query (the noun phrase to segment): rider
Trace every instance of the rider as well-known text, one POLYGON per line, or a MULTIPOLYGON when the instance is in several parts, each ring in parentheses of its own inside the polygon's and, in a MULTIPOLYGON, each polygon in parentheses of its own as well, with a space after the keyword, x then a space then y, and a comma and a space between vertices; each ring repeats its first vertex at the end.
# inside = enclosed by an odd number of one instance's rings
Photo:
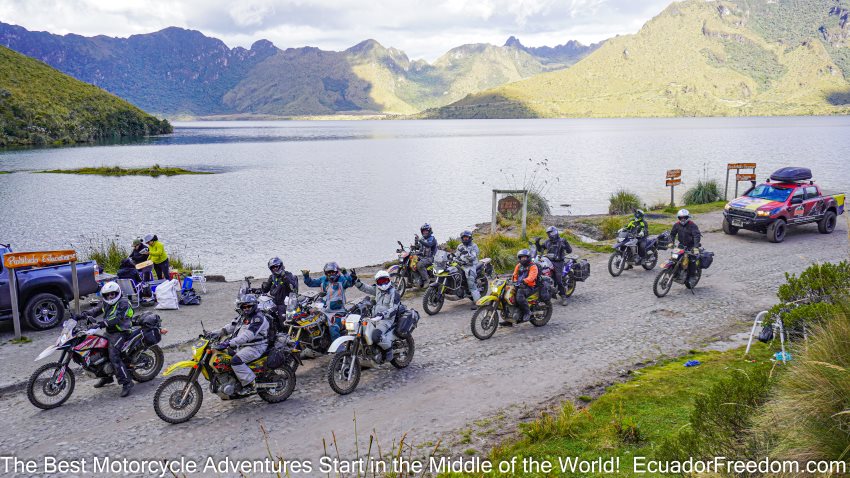
POLYGON ((330 317, 329 322, 331 337, 334 341, 340 334, 339 325, 334 318, 334 314, 346 312, 345 305, 346 301, 345 290, 354 284, 354 279, 351 275, 341 273, 339 266, 336 262, 328 262, 323 269, 324 275, 318 279, 312 279, 309 274, 310 270, 302 270, 304 278, 304 284, 309 287, 320 287, 325 294, 324 301, 324 311, 330 317))
POLYGON ((269 322, 265 314, 258 310, 258 300, 255 294, 246 294, 237 301, 237 311, 241 313, 227 326, 211 334, 215 338, 228 337, 213 347, 218 350, 233 348, 237 349, 236 353, 232 355, 231 366, 233 371, 242 386, 241 395, 247 395, 256 392, 255 375, 248 364, 262 356, 268 347, 267 337, 269 328, 269 322))
POLYGON ((458 247, 456 253, 456 258, 465 275, 470 293, 471 293, 473 302, 472 307, 473 310, 477 309, 477 302, 480 298, 480 293, 476 284, 479 248, 473 241, 472 231, 466 230, 461 233, 461 243, 458 247))
POLYGON ((352 270, 351 275, 355 280, 355 286, 361 291, 369 295, 374 295, 375 301, 373 312, 375 318, 381 317, 376 324, 376 329, 372 338, 372 343, 377 343, 384 352, 386 361, 391 361, 394 357, 392 346, 392 340, 393 334, 388 332, 395 323, 398 314, 403 307, 401 303, 401 298, 392 282, 387 271, 381 270, 375 273, 375 286, 366 285, 356 277, 356 272, 352 270))
MULTIPOLYGON (((519 322, 523 322, 529 320, 531 316, 531 312, 527 301, 528 297, 534 293, 537 287, 538 267, 531 261, 531 252, 527 249, 522 249, 517 253, 518 263, 515 268, 512 279, 516 286, 516 304, 522 315, 519 322)), ((502 324, 505 325, 514 325, 510 320, 502 324)))
POLYGON ((567 297, 565 288, 563 275, 565 256, 572 253, 572 248, 566 239, 560 236, 559 230, 555 226, 551 226, 546 229, 548 239, 540 246, 542 251, 547 251, 546 257, 553 263, 553 278, 556 284, 558 292, 561 296, 561 305, 567 306, 567 297))
POLYGON ((427 267, 433 264, 433 258, 436 253, 438 245, 437 240, 434 238, 430 224, 426 223, 421 226, 420 231, 422 236, 419 240, 419 257, 417 265, 417 270, 420 276, 419 287, 424 287, 429 281, 429 279, 427 267))
POLYGON ((268 262, 268 267, 271 272, 268 280, 262 284, 261 291, 270 295, 277 309, 277 329, 281 331, 282 323, 286 316, 286 308, 285 299, 291 294, 297 294, 298 290, 298 278, 293 274, 286 270, 282 261, 279 257, 273 257, 268 262))
MULTIPOLYGON (((105 336, 108 341, 108 355, 113 368, 113 373, 122 387, 121 398, 129 395, 133 385, 131 377, 121 355, 121 349, 124 344, 131 336, 132 319, 134 315, 134 311, 129 301, 123 297, 120 286, 115 282, 109 281, 100 290, 102 300, 101 304, 88 310, 83 314, 92 317, 103 315, 103 320, 97 324, 107 330, 105 336)), ((93 387, 100 388, 113 382, 113 376, 102 377, 93 387)))
MULTIPOLYGON (((624 230, 635 235, 637 242, 639 258, 642 260, 646 258, 646 245, 649 232, 648 231, 648 225, 644 218, 645 214, 641 209, 636 209, 632 220, 625 226, 624 230)), ((633 267, 630 263, 628 267, 629 268, 633 267)))
MULTIPOLYGON (((682 248, 686 249, 690 254, 698 256, 701 245, 701 234, 699 229, 695 223, 690 220, 690 212, 686 209, 680 209, 677 214, 678 221, 674 224, 671 230, 671 242, 675 243, 677 237, 682 248)), ((693 256, 688 262, 686 285, 687 288, 692 288, 696 273, 696 261, 693 256)))

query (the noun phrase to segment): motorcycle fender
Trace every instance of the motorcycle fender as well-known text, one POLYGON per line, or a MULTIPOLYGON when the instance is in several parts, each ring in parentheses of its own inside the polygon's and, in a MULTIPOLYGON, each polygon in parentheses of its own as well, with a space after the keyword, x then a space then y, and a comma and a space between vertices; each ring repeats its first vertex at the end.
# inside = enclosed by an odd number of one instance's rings
POLYGON ((669 269, 671 268, 673 264, 670 262, 666 262, 666 263, 662 265, 662 269, 669 269))
POLYGON ((343 336, 336 339, 331 345, 328 349, 328 353, 335 353, 341 350, 346 342, 353 341, 355 337, 350 335, 348 336, 343 336))
POLYGON ((480 308, 480 306, 484 306, 488 304, 497 300, 499 299, 496 296, 488 295, 480 298, 476 303, 480 308))
POLYGON ((163 372, 163 376, 167 376, 171 374, 178 369, 189 368, 193 369, 197 367, 198 362, 191 360, 185 360, 187 361, 182 361, 175 363, 170 366, 163 372))
POLYGON ((38 355, 34 361, 38 361, 43 359, 47 357, 59 349, 54 345, 55 346, 50 346, 45 349, 38 355))
POLYGON ((387 271, 389 275, 397 274, 399 273, 400 267, 397 263, 396 265, 391 266, 387 271))

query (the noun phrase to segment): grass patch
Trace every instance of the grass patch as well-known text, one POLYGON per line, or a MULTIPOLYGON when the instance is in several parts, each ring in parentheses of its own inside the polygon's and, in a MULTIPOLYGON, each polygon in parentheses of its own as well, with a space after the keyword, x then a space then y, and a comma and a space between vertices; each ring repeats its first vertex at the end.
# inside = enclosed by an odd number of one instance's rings
POLYGON ((613 252, 612 244, 607 243, 584 243, 578 236, 568 231, 562 233, 562 236, 567 239, 572 246, 599 253, 609 253, 613 252))
POLYGON ((19 345, 30 343, 33 342, 31 341, 33 340, 26 336, 22 336, 19 338, 14 338, 10 340, 9 339, 9 343, 19 345))
POLYGON ((72 174, 108 176, 148 176, 152 177, 186 175, 193 175, 216 174, 211 172, 194 171, 176 167, 164 167, 157 164, 146 168, 124 168, 117 166, 111 166, 91 167, 72 169, 59 169, 40 171, 38 173, 72 174))
MULTIPOLYGON (((692 215, 697 214, 701 214, 721 210, 726 206, 726 201, 718 200, 718 201, 702 204, 687 205, 687 209, 692 215)), ((671 207, 668 206, 662 211, 669 214, 676 214, 681 208, 677 206, 671 207)))
POLYGON ((712 203, 720 201, 723 196, 716 180, 699 180, 696 186, 687 190, 683 198, 684 202, 688 206, 712 203))
POLYGON ((10 171, 6 171, 0 170, 0 175, 4 174, 8 174, 12 173, 10 171))
MULTIPOLYGON (((87 243, 83 245, 82 250, 84 256, 89 260, 96 261, 103 269, 106 273, 115 273, 118 269, 121 261, 130 255, 131 249, 118 243, 114 239, 88 238, 87 243)), ((194 263, 181 256, 180 251, 166 249, 171 270, 176 270, 182 273, 188 273, 195 269, 203 269, 202 264, 194 263)))
POLYGON ((639 198, 636 194, 626 190, 621 189, 613 193, 609 198, 609 207, 608 212, 612 215, 620 215, 633 213, 635 209, 641 208, 641 202, 639 198))

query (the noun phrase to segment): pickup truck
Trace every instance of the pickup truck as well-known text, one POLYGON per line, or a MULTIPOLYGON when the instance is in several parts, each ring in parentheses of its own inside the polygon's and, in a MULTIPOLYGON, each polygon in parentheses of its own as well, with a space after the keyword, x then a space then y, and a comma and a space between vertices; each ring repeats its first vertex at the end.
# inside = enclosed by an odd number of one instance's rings
MULTIPOLYGON (((12 320, 12 306, 10 288, 10 274, 16 274, 19 309, 23 323, 34 330, 44 330, 55 326, 63 322, 68 305, 73 298, 71 265, 63 265, 35 268, 30 267, 10 270, 3 267, 3 256, 13 251, 8 245, 0 244, 0 321, 12 320)), ((78 287, 81 297, 98 291, 97 277, 98 269, 96 262, 77 262, 78 287)))
POLYGON ((771 175, 767 182, 752 187, 741 196, 726 204, 722 226, 724 233, 735 236, 741 228, 766 234, 768 241, 778 243, 784 240, 788 226, 817 223, 819 232, 823 234, 831 234, 835 228, 838 215, 844 214, 845 194, 825 195, 811 179, 811 171, 806 168, 782 168, 771 175))

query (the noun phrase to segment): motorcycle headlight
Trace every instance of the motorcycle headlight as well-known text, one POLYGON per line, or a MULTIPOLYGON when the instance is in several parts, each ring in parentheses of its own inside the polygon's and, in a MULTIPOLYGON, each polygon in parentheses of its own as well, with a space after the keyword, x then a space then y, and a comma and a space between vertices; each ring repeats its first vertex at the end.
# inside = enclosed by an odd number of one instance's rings
POLYGON ((347 331, 352 332, 356 331, 356 326, 357 322, 356 321, 352 321, 348 320, 350 321, 345 321, 345 326, 347 331))
POLYGON ((678 253, 672 253, 671 256, 674 259, 678 259, 679 255, 678 253))

